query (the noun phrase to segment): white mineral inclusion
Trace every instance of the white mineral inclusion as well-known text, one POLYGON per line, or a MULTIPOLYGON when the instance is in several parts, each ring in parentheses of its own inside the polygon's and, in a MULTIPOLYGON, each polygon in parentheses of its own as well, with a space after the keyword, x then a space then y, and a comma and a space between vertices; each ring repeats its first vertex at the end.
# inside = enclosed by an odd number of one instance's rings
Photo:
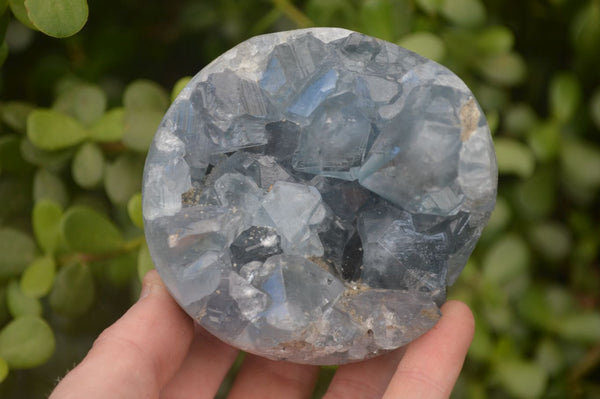
POLYGON ((495 204, 497 173, 495 154, 485 117, 471 92, 459 78, 443 66, 393 44, 347 30, 332 28, 314 28, 259 36, 242 43, 220 56, 196 75, 172 104, 157 132, 146 162, 143 187, 143 209, 147 241, 155 265, 175 299, 204 328, 235 347, 270 358, 310 364, 339 364, 369 358, 409 343, 432 327, 440 316, 439 307, 445 301, 446 287, 455 281, 468 259, 495 204))

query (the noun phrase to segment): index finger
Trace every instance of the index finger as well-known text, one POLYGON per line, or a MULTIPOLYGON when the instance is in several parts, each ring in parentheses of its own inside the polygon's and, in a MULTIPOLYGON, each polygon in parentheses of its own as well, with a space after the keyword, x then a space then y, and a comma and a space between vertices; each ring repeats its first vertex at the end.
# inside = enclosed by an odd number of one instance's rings
POLYGON ((155 271, 149 271, 144 280, 144 287, 139 300, 120 319, 101 334, 84 360, 62 380, 51 395, 50 399, 84 398, 90 399, 109 398, 158 398, 159 391, 171 378, 185 358, 193 336, 193 322, 181 309, 169 294, 155 271))

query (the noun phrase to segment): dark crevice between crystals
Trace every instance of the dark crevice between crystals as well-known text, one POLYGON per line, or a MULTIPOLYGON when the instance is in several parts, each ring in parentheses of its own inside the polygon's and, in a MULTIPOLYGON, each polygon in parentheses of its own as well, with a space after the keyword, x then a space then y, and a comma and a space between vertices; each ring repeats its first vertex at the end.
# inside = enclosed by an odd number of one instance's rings
POLYGON ((353 236, 349 240, 344 248, 342 258, 341 267, 339 271, 342 277, 346 281, 357 281, 361 276, 363 261, 363 251, 362 242, 358 232, 355 232, 353 236))
POLYGON ((232 255, 232 263, 237 272, 243 265, 252 261, 257 261, 264 262, 271 256, 282 253, 281 243, 281 239, 274 228, 258 226, 253 226, 239 234, 230 247, 232 255))

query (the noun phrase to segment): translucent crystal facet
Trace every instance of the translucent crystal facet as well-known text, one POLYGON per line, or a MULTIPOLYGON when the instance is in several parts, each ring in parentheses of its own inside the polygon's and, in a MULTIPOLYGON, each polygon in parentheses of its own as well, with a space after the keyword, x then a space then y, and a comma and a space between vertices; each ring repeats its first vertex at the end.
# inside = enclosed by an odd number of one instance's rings
POLYGON ((448 287, 456 280, 470 255, 495 204, 497 173, 495 155, 485 116, 467 86, 447 68, 393 44, 343 29, 315 28, 259 36, 237 45, 199 72, 174 101, 159 128, 146 161, 143 188, 143 208, 147 240, 155 265, 177 302, 207 330, 234 346, 266 357, 313 364, 338 364, 372 357, 410 342, 435 325, 448 287))

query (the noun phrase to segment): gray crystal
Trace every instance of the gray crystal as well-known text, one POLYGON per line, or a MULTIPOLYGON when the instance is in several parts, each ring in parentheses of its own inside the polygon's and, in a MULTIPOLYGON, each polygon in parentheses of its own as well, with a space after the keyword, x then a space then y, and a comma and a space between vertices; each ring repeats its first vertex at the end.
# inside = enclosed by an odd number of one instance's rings
POLYGON ((231 345, 266 357, 313 364, 337 364, 369 358, 415 340, 435 324, 448 287, 455 281, 473 250, 495 204, 497 173, 495 155, 485 116, 467 86, 448 69, 393 44, 343 29, 317 28, 257 36, 228 51, 197 74, 174 101, 157 132, 146 162, 143 187, 143 209, 148 245, 158 271, 177 302, 206 329, 231 345))

